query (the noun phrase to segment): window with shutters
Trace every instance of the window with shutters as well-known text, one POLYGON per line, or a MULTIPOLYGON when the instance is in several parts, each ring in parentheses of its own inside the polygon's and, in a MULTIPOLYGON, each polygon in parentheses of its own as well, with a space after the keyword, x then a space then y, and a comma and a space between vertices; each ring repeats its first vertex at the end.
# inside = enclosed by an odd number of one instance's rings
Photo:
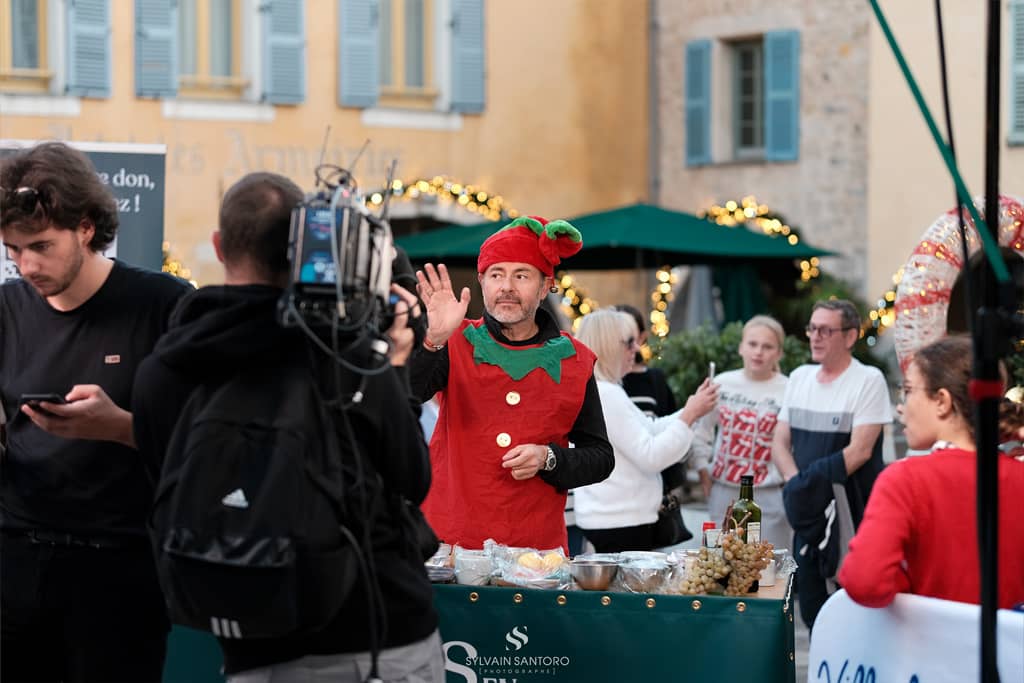
POLYGON ((799 155, 800 77, 799 32, 785 30, 765 33, 761 36, 737 38, 696 39, 688 42, 684 50, 684 126, 686 167, 725 162, 766 161, 795 161, 799 155))
POLYGON ((111 93, 111 28, 110 24, 111 0, 0 0, 0 92, 52 96, 67 95, 106 99, 111 93))
POLYGON ((182 96, 226 98, 239 98, 250 83, 249 79, 243 76, 241 67, 242 45, 241 0, 178 0, 178 94, 182 96))
POLYGON ((141 97, 195 99, 220 99, 277 104, 297 104, 305 100, 306 67, 305 0, 135 0, 135 91, 141 97))
POLYGON ((341 106, 384 110, 414 110, 413 115, 423 116, 423 111, 436 112, 479 113, 484 109, 486 91, 484 39, 485 0, 338 0, 338 101, 341 106))
POLYGON ((433 81, 431 51, 432 2, 428 0, 379 0, 379 76, 380 94, 378 105, 385 106, 423 108, 431 108, 438 93, 433 81))
POLYGON ((49 2, 45 0, 0 0, 0 91, 11 92, 48 92, 53 74, 49 67, 47 36, 47 14, 49 2))

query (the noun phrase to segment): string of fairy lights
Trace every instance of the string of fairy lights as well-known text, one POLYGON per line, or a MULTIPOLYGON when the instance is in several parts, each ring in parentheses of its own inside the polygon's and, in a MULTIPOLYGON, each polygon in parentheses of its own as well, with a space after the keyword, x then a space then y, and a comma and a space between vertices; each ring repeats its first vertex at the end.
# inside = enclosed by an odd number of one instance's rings
POLYGON ((868 346, 874 346, 877 342, 877 337, 894 324, 896 316, 895 307, 896 290, 902 280, 904 273, 904 268, 900 267, 892 277, 893 286, 879 297, 874 306, 868 313, 868 318, 862 326, 862 335, 865 339, 868 346))
POLYGON ((470 212, 479 214, 484 218, 491 221, 506 219, 513 219, 519 216, 519 212, 508 204, 501 195, 489 191, 479 185, 462 183, 449 177, 438 175, 428 179, 422 178, 406 181, 395 179, 390 186, 371 192, 366 201, 373 207, 380 207, 389 193, 393 199, 406 200, 418 200, 422 198, 436 197, 440 201, 453 202, 470 212))
MULTIPOLYGON (((754 195, 746 195, 738 201, 730 200, 721 205, 715 204, 697 215, 721 226, 734 227, 749 224, 761 229, 765 234, 774 237, 784 237, 790 245, 796 246, 801 240, 795 229, 788 225, 782 217, 772 212, 767 205, 759 202, 754 195)), ((805 282, 820 276, 820 263, 817 257, 800 261, 801 280, 805 282)))
POLYGON ((674 297, 674 288, 677 282, 677 277, 670 266, 663 266, 656 271, 657 284, 651 293, 652 309, 650 313, 651 333, 658 337, 664 337, 668 335, 670 328, 666 311, 674 297))
POLYGON ((162 242, 162 271, 163 271, 187 281, 194 287, 198 287, 198 283, 192 278, 191 270, 185 266, 183 262, 172 256, 172 248, 169 241, 162 242))

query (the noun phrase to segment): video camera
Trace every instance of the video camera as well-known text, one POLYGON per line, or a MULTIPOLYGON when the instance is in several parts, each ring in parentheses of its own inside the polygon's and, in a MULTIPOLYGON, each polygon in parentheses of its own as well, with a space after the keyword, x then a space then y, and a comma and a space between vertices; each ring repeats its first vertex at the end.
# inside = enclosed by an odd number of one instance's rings
POLYGON ((278 306, 280 323, 285 327, 295 326, 316 329, 326 326, 345 333, 375 332, 379 334, 389 327, 393 318, 394 304, 390 296, 393 260, 395 252, 390 225, 385 214, 379 218, 369 211, 350 172, 339 167, 321 165, 316 170, 318 188, 292 210, 288 251, 289 280, 278 306))

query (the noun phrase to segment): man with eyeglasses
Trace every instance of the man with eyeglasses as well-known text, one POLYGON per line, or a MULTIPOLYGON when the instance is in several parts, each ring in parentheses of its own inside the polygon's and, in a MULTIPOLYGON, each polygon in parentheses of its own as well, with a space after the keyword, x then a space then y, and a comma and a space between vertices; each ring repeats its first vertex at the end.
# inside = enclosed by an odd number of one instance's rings
POLYGON ((882 468, 882 427, 893 419, 885 380, 880 371, 853 358, 852 349, 860 334, 860 314, 848 300, 826 300, 815 303, 806 332, 810 343, 812 363, 792 371, 784 393, 773 441, 772 458, 786 481, 783 494, 787 516, 795 532, 793 546, 798 565, 797 586, 802 618, 810 630, 821 606, 837 588, 834 578, 849 540, 861 520, 872 485, 882 468))
POLYGON ((0 620, 2 627, 0 678, 5 681, 46 680, 160 681, 169 627, 144 527, 153 491, 134 445, 130 404, 135 370, 165 329, 171 308, 190 287, 167 274, 146 272, 102 255, 119 228, 116 201, 84 154, 60 143, 45 143, 0 159, 0 238, 22 278, 0 285, 0 397, 6 418, 6 450, 0 477, 0 620))
POLYGON ((432 487, 421 508, 437 534, 444 542, 477 549, 489 538, 506 545, 569 550, 564 512, 567 490, 606 479, 614 467, 614 454, 609 442, 594 373, 595 354, 559 329, 553 318, 539 306, 553 284, 554 268, 562 258, 577 253, 583 244, 579 232, 567 222, 521 216, 491 236, 481 246, 477 267, 486 315, 480 320, 465 320, 470 294, 465 287, 457 298, 445 265, 428 264, 418 274, 418 292, 427 309, 428 328, 423 348, 409 360, 413 392, 423 401, 438 393, 440 412, 431 442, 432 487))

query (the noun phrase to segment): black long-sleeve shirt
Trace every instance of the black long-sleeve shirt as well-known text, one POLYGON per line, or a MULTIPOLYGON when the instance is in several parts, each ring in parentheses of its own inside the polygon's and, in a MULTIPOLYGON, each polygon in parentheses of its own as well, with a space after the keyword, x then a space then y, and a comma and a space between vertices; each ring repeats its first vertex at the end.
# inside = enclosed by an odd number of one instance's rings
MULTIPOLYGON (((554 443, 547 444, 556 454, 556 468, 550 471, 541 470, 537 475, 544 481, 558 489, 566 490, 602 481, 609 476, 614 466, 614 454, 608 438, 596 380, 591 376, 587 383, 583 402, 568 437, 574 447, 566 448, 554 443)), ((435 352, 421 348, 413 354, 409 364, 412 392, 423 402, 447 386, 449 370, 448 347, 435 352)), ((506 338, 502 332, 500 323, 488 314, 484 313, 484 322, 488 331, 495 340, 510 346, 533 346, 558 337, 561 332, 551 316, 542 309, 538 309, 535 320, 539 329, 537 334, 527 340, 513 341, 506 338)))

